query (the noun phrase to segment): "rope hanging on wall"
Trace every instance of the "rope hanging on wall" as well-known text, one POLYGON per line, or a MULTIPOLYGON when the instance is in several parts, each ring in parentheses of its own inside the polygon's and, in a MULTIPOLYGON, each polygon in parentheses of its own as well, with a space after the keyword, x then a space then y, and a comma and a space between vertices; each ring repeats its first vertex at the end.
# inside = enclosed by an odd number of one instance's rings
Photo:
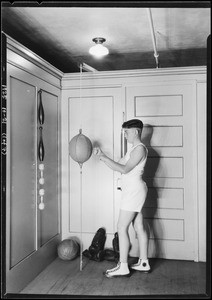
POLYGON ((73 160, 77 162, 79 164, 80 170, 80 239, 81 237, 80 246, 80 271, 82 271, 82 246, 83 248, 82 239, 82 169, 83 163, 87 161, 90 157, 92 155, 92 151, 93 147, 91 142, 89 138, 86 136, 82 134, 82 107, 81 92, 81 88, 82 68, 82 63, 80 66, 80 121, 81 119, 80 124, 79 134, 73 137, 69 143, 69 154, 73 160))

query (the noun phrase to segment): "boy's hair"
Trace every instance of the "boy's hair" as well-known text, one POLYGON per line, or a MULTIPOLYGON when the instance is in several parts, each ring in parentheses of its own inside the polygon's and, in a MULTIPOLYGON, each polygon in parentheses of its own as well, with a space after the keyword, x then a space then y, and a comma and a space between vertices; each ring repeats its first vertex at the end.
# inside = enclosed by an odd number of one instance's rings
POLYGON ((141 120, 137 119, 134 119, 127 121, 122 124, 122 128, 133 128, 140 129, 141 133, 142 132, 143 126, 143 122, 141 120))

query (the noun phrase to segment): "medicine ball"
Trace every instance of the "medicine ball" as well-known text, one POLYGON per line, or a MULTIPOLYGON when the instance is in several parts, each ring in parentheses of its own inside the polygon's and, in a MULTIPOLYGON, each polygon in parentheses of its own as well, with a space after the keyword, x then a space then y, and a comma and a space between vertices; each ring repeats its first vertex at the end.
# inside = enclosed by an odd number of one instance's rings
POLYGON ((60 259, 61 258, 63 260, 72 260, 76 258, 79 254, 80 247, 76 240, 72 239, 66 239, 59 243, 59 244, 57 248, 57 252, 60 259))

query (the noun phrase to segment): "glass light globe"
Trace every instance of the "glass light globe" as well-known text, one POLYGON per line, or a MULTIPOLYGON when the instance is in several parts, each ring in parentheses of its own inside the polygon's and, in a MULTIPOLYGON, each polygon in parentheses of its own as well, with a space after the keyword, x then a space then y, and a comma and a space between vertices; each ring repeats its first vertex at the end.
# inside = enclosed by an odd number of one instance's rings
POLYGON ((109 51, 106 47, 101 44, 96 44, 96 45, 90 48, 89 51, 90 54, 95 56, 99 58, 108 54, 109 52, 109 51))
POLYGON ((101 58, 103 56, 107 55, 109 52, 109 51, 104 45, 103 47, 103 43, 107 40, 105 38, 101 37, 97 37, 91 40, 97 44, 95 45, 94 46, 90 48, 89 52, 90 54, 96 56, 94 57, 101 58))

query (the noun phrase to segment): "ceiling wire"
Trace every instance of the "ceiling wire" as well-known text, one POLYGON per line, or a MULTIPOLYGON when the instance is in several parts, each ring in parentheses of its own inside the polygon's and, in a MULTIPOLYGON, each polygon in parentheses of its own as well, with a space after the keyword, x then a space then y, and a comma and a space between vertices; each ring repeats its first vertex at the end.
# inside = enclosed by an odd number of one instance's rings
POLYGON ((149 19, 151 31, 152 40, 153 44, 154 51, 154 55, 156 62, 156 68, 159 68, 159 55, 157 51, 156 42, 156 40, 155 35, 153 22, 151 10, 150 8, 147 8, 147 11, 149 19))

